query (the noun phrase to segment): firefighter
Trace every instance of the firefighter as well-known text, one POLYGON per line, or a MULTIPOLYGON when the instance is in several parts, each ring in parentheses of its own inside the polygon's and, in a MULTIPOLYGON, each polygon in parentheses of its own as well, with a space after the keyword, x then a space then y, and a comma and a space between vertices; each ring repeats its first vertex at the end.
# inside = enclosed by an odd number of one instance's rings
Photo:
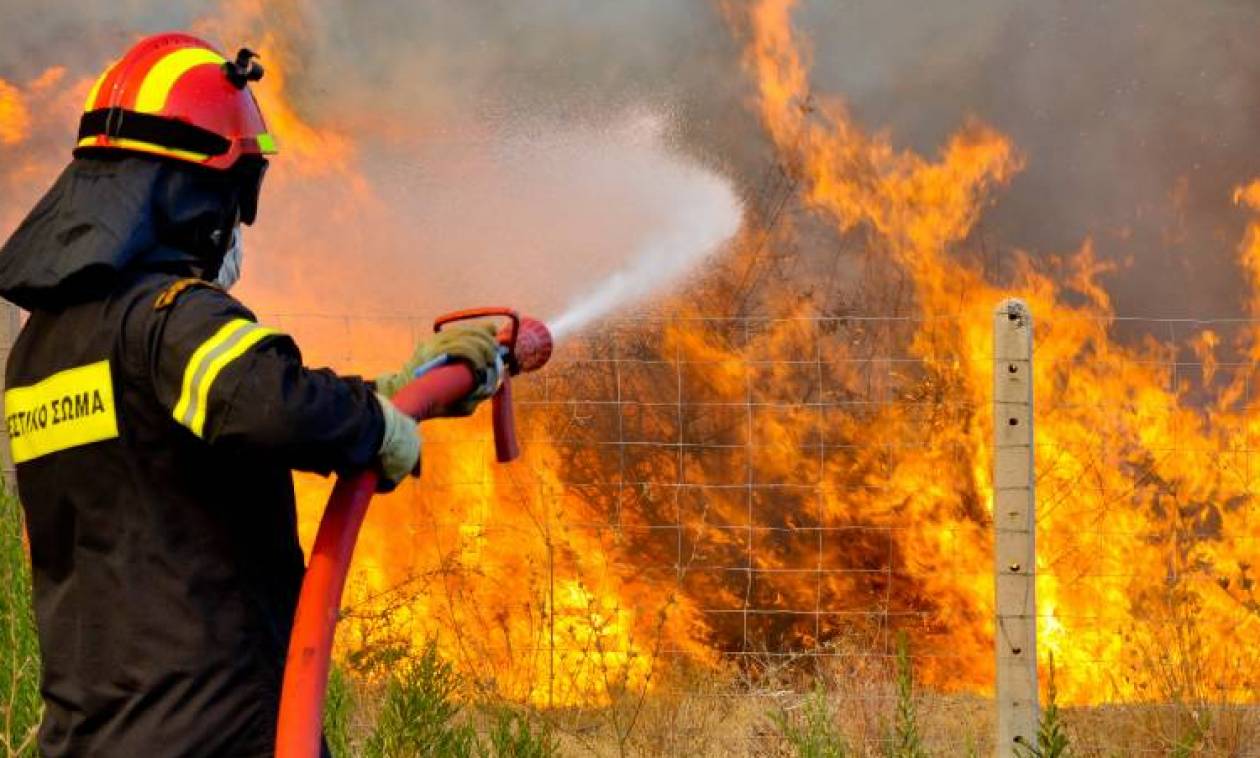
MULTIPOLYGON (((277 151, 249 86, 263 71, 249 50, 228 61, 205 42, 185 34, 165 34, 141 41, 102 75, 88 95, 73 160, 0 251, 0 294, 30 312, 5 370, 5 416, 29 535, 45 707, 38 745, 46 756, 271 755, 284 659, 303 571, 291 471, 342 472, 376 464, 390 487, 418 467, 421 444, 414 424, 361 378, 305 368, 293 339, 265 325, 227 291, 241 270, 241 225, 254 222, 267 156, 277 151)), ((382 391, 397 389, 415 365, 440 352, 466 360, 486 379, 481 393, 449 413, 468 414, 497 382, 492 326, 446 331, 420 346, 403 371, 382 380, 382 391)))

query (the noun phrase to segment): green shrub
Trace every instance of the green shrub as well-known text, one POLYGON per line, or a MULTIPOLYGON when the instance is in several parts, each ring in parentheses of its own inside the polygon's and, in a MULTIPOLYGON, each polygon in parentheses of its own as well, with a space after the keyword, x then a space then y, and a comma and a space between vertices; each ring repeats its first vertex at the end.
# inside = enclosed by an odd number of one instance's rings
POLYGON ((913 678, 913 672, 907 636, 903 631, 898 634, 895 658, 895 678, 897 690, 897 701, 894 727, 887 755, 891 758, 926 758, 927 753, 923 745, 919 730, 913 678))
MULTIPOLYGON (((417 756, 449 758, 548 758, 557 752, 556 744, 547 725, 537 728, 528 714, 504 705, 485 708, 482 713, 488 717, 489 727, 484 739, 479 736, 472 719, 468 717, 458 699, 461 681, 451 665, 440 658, 435 642, 430 641, 419 657, 391 656, 393 663, 374 711, 374 727, 363 742, 361 754, 370 758, 399 758, 417 756)), ((354 740, 350 738, 350 715, 359 705, 353 696, 353 688, 343 672, 334 668, 325 715, 325 726, 330 747, 337 756, 354 754, 354 740)))
POLYGON ((325 702, 323 720, 324 735, 333 756, 347 756, 352 755, 351 747, 350 720, 356 706, 352 684, 342 668, 334 664, 331 668, 325 702))
POLYGON ((528 715, 507 707, 501 706, 491 710, 493 719, 489 733, 489 745, 481 745, 480 752, 484 758, 549 758, 557 753, 557 745, 545 723, 536 731, 528 715))
POLYGON ((0 487, 0 719, 0 738, 4 754, 12 756, 35 755, 35 738, 42 711, 42 703, 39 691, 40 664, 38 643, 33 614, 29 561, 24 545, 21 509, 16 498, 0 487))
POLYGON ((1204 747, 1204 742, 1209 730, 1211 721, 1210 714, 1191 714, 1190 725, 1186 732, 1178 737, 1172 748, 1171 754, 1172 758, 1189 758, 1193 756, 1202 754, 1204 747))
POLYGON ((466 723, 455 723, 462 710, 456 699, 460 681, 450 664, 439 658, 435 643, 430 642, 418 658, 400 660, 387 681, 374 728, 364 744, 363 754, 369 758, 401 758, 415 756, 435 756, 461 758, 474 755, 478 746, 475 730, 466 723))
POLYGON ((799 717, 783 709, 771 717, 797 758, 845 758, 850 755, 850 750, 844 735, 839 727, 823 686, 818 683, 801 704, 799 717))
POLYGON ((1070 754, 1070 745, 1063 722, 1062 714, 1057 704, 1056 670, 1052 653, 1049 658, 1049 673, 1047 687, 1047 705, 1042 714, 1038 728, 1037 743, 1034 747, 1018 747, 1017 752, 1019 758, 1067 758, 1070 754))

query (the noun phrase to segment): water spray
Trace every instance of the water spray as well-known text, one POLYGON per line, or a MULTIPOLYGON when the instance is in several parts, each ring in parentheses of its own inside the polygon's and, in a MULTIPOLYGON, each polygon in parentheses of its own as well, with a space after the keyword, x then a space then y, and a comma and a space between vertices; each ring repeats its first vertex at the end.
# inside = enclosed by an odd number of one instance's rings
POLYGON ((641 242, 629 262, 570 304, 564 312, 547 321, 556 339, 562 339, 620 307, 663 290, 686 275, 707 256, 711 255, 736 233, 743 214, 742 206, 729 184, 715 176, 704 175, 688 189, 684 204, 671 214, 654 234, 641 242))
MULTIPOLYGON (((286 662, 277 731, 276 754, 279 758, 314 758, 320 755, 323 705, 328 681, 332 646, 344 587, 357 536, 380 477, 375 469, 368 469, 338 479, 324 511, 302 585, 286 662)), ((497 461, 510 462, 519 456, 511 394, 512 376, 538 370, 550 359, 554 341, 546 325, 506 308, 478 308, 451 313, 435 320, 435 332, 452 323, 472 319, 497 318, 507 319, 498 333, 502 381, 492 397, 492 419, 497 461)), ((436 409, 465 399, 481 386, 482 380, 467 363, 440 357, 417 369, 417 376, 391 398, 396 406, 419 422, 434 417, 436 409)))

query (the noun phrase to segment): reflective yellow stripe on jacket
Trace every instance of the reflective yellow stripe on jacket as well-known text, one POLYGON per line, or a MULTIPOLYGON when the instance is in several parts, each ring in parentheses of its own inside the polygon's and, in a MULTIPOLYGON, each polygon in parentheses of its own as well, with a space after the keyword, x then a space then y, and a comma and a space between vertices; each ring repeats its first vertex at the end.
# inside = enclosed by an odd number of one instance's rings
POLYGON ((264 327, 241 317, 227 323, 197 348, 189 360, 184 373, 180 395, 172 414, 175 419, 198 436, 203 438, 210 392, 215 381, 224 368, 264 338, 279 334, 276 330, 264 327))

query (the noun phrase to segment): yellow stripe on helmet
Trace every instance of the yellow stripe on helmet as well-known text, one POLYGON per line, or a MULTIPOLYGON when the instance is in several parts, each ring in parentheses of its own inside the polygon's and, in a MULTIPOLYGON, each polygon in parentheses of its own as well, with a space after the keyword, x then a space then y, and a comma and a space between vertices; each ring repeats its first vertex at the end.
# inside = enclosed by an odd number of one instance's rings
POLYGON ((208 159, 210 155, 190 151, 180 150, 138 140, 100 135, 93 135, 82 139, 78 142, 77 147, 95 147, 124 149, 149 153, 162 156, 182 159, 194 162, 202 162, 208 159))
POLYGON ((221 65, 226 62, 222 56, 211 50, 200 47, 192 47, 178 50, 167 55, 156 62, 145 77, 138 92, 134 110, 143 113, 158 113, 163 110, 170 92, 181 77, 191 69, 197 66, 207 64, 221 65))
POLYGON ((203 438, 210 392, 216 379, 225 367, 263 339, 281 333, 273 329, 262 327, 248 319, 240 318, 227 323, 198 347, 189 360, 183 378, 180 397, 172 413, 176 421, 188 428, 199 437, 203 438))
POLYGON ((113 71, 117 63, 115 62, 109 66, 99 78, 94 83, 88 94, 84 107, 84 112, 90 112, 96 109, 95 104, 101 88, 106 80, 113 71))

